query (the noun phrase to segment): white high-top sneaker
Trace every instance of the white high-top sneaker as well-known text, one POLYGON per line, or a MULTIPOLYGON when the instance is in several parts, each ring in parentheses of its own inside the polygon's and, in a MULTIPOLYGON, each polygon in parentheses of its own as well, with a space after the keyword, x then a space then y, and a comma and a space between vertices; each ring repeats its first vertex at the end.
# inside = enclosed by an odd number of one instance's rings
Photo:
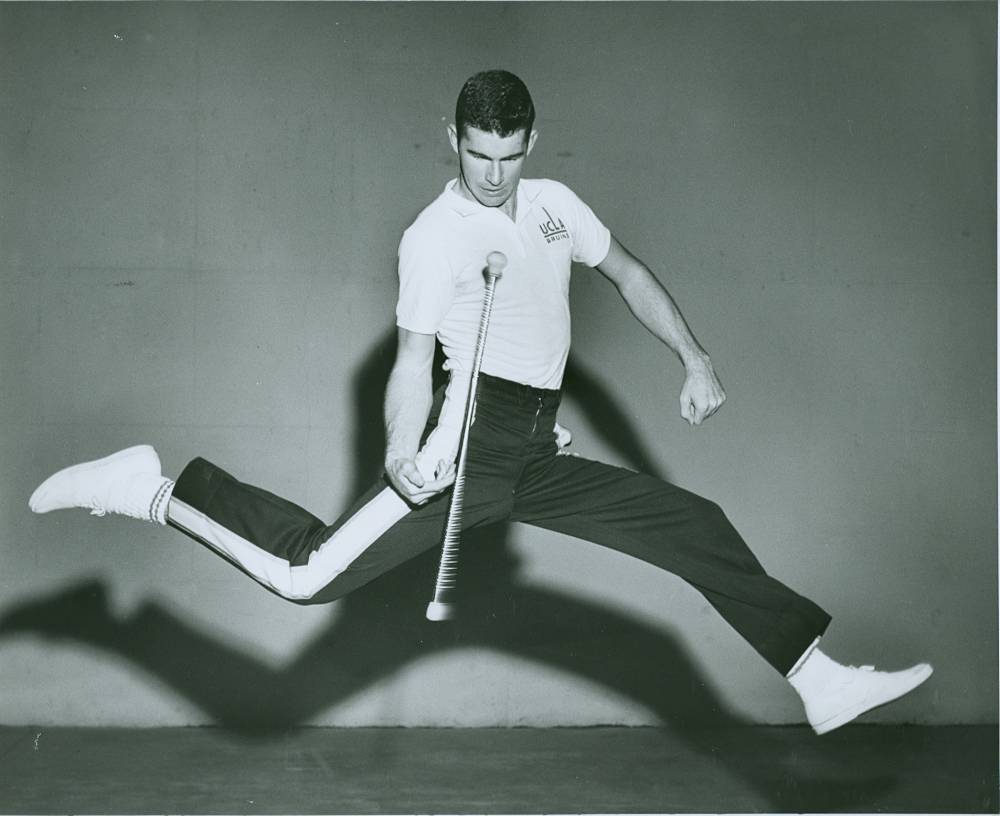
POLYGON ((799 694, 804 704, 808 722, 817 734, 824 734, 848 723, 867 711, 895 700, 913 690, 930 677, 933 671, 929 664, 922 663, 900 671, 888 672, 875 670, 873 666, 844 666, 831 659, 818 649, 814 649, 798 668, 794 669, 787 679, 799 694))
POLYGON ((162 476, 160 460, 154 449, 148 445, 140 445, 119 451, 105 458, 68 467, 52 475, 37 488, 29 499, 29 508, 36 513, 46 513, 57 509, 80 508, 89 509, 92 515, 102 516, 109 512, 165 525, 167 504, 175 483, 162 476))

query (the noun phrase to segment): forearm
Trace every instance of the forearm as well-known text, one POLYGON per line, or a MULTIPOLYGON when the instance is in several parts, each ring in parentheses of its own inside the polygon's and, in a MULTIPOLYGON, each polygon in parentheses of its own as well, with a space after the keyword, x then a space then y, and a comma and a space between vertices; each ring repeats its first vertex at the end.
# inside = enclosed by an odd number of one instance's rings
POLYGON ((672 297, 643 263, 633 256, 612 236, 608 254, 597 267, 614 285, 634 315, 644 327, 676 353, 685 366, 686 374, 680 397, 681 416, 693 425, 697 425, 717 411, 726 399, 725 392, 714 370, 710 358, 694 337, 672 297))
POLYGON ((709 356, 696 340, 673 298, 647 267, 638 263, 632 273, 617 285, 618 291, 630 310, 643 326, 678 355, 685 367, 709 362, 709 356))
POLYGON ((396 459, 413 459, 418 451, 421 437, 429 415, 432 403, 431 372, 396 364, 389 377, 384 400, 384 416, 386 436, 386 462, 396 459))

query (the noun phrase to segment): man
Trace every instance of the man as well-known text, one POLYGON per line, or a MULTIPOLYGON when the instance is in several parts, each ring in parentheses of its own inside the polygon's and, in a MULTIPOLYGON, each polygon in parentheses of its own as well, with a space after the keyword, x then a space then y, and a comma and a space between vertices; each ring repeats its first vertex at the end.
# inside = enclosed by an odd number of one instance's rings
POLYGON ((537 139, 532 99, 522 81, 505 71, 486 71, 472 77, 462 89, 448 136, 459 161, 460 173, 404 233, 399 249, 398 352, 385 393, 386 476, 332 526, 269 492, 244 484, 202 458, 190 462, 175 483, 161 476, 159 458, 150 446, 140 446, 60 471, 37 488, 29 503, 34 512, 82 506, 99 515, 109 511, 175 526, 220 553, 266 587, 295 602, 328 602, 440 542, 448 503, 443 495, 453 480, 484 289, 482 270, 491 251, 503 252, 509 261, 497 289, 468 449, 463 524, 468 527, 506 520, 522 521, 612 547, 681 576, 699 590, 719 612, 800 694, 813 730, 822 734, 912 690, 932 673, 926 663, 893 674, 837 664, 816 647, 831 618, 821 608, 769 577, 717 505, 651 476, 560 453, 555 421, 570 338, 568 286, 573 261, 595 267, 611 281, 637 319, 680 358, 686 370, 679 407, 683 419, 696 426, 719 410, 726 397, 709 357, 696 341, 671 297, 644 264, 631 255, 572 191, 555 181, 521 179, 523 166, 537 139), (437 341, 443 347, 450 376, 439 414, 432 416, 432 362, 437 341))

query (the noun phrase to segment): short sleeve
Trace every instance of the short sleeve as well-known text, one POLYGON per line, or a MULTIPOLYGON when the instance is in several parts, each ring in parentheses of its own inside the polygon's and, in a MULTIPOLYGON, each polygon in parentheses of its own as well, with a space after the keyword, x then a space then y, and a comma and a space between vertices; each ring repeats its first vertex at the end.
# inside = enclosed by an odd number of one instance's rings
POLYGON ((398 255, 399 292, 396 309, 396 322, 399 327, 422 334, 435 334, 439 328, 452 304, 455 292, 452 273, 442 254, 411 230, 407 230, 401 239, 398 255))
POLYGON ((610 248, 611 234, 607 227, 602 223, 588 205, 568 188, 564 188, 570 200, 569 210, 573 223, 571 230, 573 241, 572 261, 592 267, 596 266, 606 258, 610 248))

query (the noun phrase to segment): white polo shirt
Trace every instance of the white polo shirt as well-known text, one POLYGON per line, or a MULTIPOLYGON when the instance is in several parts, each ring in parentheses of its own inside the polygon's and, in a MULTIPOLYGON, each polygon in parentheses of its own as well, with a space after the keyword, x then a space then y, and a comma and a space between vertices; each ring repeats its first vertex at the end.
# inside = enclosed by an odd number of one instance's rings
POLYGON ((455 192, 457 180, 453 180, 404 233, 399 248, 399 295, 396 312, 398 326, 415 332, 436 335, 444 350, 451 378, 435 437, 434 451, 424 454, 451 462, 457 449, 465 397, 481 315, 485 285, 483 273, 488 253, 500 250, 509 260, 497 285, 481 371, 491 375, 540 388, 560 387, 570 345, 569 282, 572 262, 595 266, 605 259, 610 245, 610 233, 588 206, 565 185, 548 179, 522 179, 518 185, 516 221, 512 221, 500 208, 486 207, 455 192))

